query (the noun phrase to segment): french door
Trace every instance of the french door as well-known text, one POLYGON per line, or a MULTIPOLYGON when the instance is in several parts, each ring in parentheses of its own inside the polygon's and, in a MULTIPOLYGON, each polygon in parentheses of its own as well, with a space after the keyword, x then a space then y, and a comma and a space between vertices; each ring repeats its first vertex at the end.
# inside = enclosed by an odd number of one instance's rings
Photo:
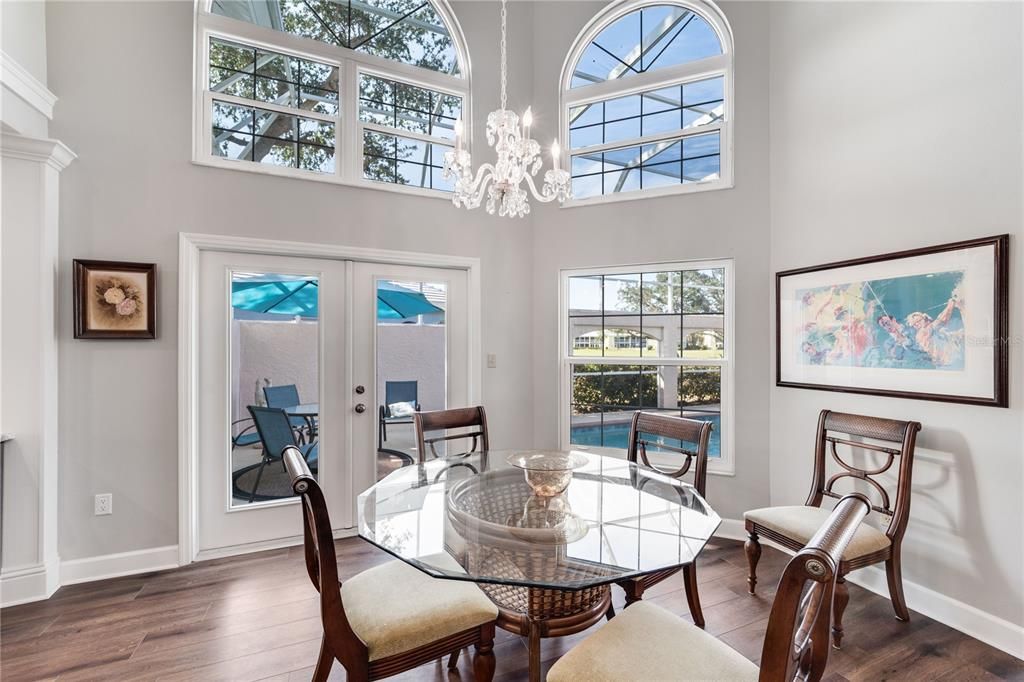
POLYGON ((284 442, 297 445, 323 489, 336 533, 355 526, 355 496, 383 476, 416 460, 411 412, 466 404, 470 396, 467 275, 465 270, 202 250, 199 260, 196 378, 197 397, 196 520, 195 558, 204 559, 301 541, 301 518, 278 452, 284 442))

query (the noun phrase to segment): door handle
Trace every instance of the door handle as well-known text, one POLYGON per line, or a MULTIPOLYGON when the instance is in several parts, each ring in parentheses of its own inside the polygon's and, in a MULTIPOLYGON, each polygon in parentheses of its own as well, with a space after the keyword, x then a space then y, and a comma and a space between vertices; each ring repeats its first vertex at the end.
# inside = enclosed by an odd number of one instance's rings
POLYGON ((366 407, 364 403, 360 403, 356 405, 355 405, 354 409, 356 413, 362 414, 366 411, 366 407))

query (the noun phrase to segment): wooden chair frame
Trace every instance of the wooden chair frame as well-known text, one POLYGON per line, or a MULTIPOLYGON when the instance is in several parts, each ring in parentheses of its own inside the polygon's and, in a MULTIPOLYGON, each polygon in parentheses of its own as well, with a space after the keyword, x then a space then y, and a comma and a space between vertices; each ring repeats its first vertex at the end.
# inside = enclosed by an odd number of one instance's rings
POLYGON ((323 494, 297 447, 288 446, 282 455, 292 481, 293 490, 301 498, 306 569, 312 582, 320 595, 321 615, 324 631, 320 652, 313 676, 314 682, 327 681, 333 662, 337 659, 346 670, 348 680, 361 682, 389 677, 450 654, 449 667, 454 665, 462 648, 474 645, 473 667, 475 680, 489 682, 493 677, 496 665, 493 649, 495 626, 493 621, 448 636, 417 648, 370 662, 367 646, 353 630, 346 615, 341 593, 332 528, 323 494))
MULTIPOLYGON (((694 487, 701 497, 705 497, 708 460, 707 451, 712 428, 712 422, 687 419, 672 415, 639 411, 633 414, 627 449, 627 459, 674 478, 680 478, 686 475, 692 466, 694 470, 694 487), (675 470, 665 470, 651 463, 646 450, 649 445, 682 455, 685 461, 675 470), (696 451, 652 442, 643 438, 644 434, 664 437, 697 444, 696 451)), ((703 628, 705 623, 699 599, 695 562, 684 566, 667 569, 624 580, 617 583, 626 593, 626 607, 641 599, 647 589, 682 570, 688 605, 695 624, 703 628)), ((609 617, 614 617, 614 610, 609 610, 609 617)))
POLYGON ((420 412, 414 414, 419 463, 424 463, 427 459, 427 447, 434 458, 443 458, 435 449, 435 443, 461 439, 472 439, 471 448, 463 454, 472 454, 480 450, 486 452, 489 448, 489 444, 486 413, 483 406, 476 406, 454 409, 420 412), (433 437, 429 438, 425 435, 427 431, 441 431, 458 428, 469 428, 480 427, 475 431, 433 437))
POLYGON ((838 582, 842 555, 860 524, 873 507, 867 497, 858 492, 842 497, 829 518, 788 563, 780 580, 770 614, 761 656, 759 682, 792 682, 796 680, 815 682, 823 677, 829 653, 829 628, 834 597, 838 582))
MULTIPOLYGON (((822 410, 819 416, 815 452, 815 465, 811 488, 805 506, 820 507, 825 497, 840 498, 833 488, 840 479, 849 478, 866 483, 879 496, 880 505, 872 504, 871 509, 890 518, 885 533, 890 541, 889 547, 849 560, 841 560, 838 567, 832 628, 833 646, 840 648, 843 635, 842 616, 850 598, 844 576, 851 571, 881 562, 885 563, 889 591, 896 617, 904 621, 909 620, 901 576, 901 544, 909 518, 913 457, 920 423, 822 410), (885 463, 870 469, 861 469, 847 462, 836 449, 837 445, 883 453, 886 457, 885 463), (899 463, 895 499, 891 500, 887 491, 874 477, 889 471, 899 457, 899 463), (831 432, 839 432, 854 438, 863 438, 899 444, 898 448, 834 436, 831 432), (826 450, 841 470, 826 479, 826 450)), ((759 535, 792 550, 800 549, 802 543, 747 519, 745 525, 748 535, 745 548, 749 569, 748 579, 749 591, 753 595, 757 583, 756 567, 761 554, 759 535)))

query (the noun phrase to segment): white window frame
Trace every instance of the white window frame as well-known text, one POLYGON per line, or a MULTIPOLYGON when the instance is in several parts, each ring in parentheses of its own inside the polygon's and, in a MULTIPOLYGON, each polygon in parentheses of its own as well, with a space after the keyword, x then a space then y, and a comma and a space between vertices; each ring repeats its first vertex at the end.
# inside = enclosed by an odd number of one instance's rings
MULTIPOLYGON (((690 367, 695 366, 712 366, 720 368, 722 397, 720 405, 721 445, 719 458, 709 458, 708 472, 712 474, 730 476, 735 475, 734 426, 734 381, 735 369, 734 364, 736 340, 734 330, 734 263, 732 259, 717 259, 566 269, 560 271, 558 302, 559 319, 558 350, 559 363, 558 382, 560 448, 564 450, 573 449, 620 457, 625 457, 625 449, 592 446, 570 445, 571 415, 570 411, 572 368, 575 364, 662 366, 690 367), (725 346, 722 358, 708 359, 696 359, 680 357, 664 357, 572 356, 569 329, 569 281, 570 277, 649 273, 684 270, 719 269, 724 269, 725 289, 725 303, 724 320, 725 346)), ((658 463, 659 458, 656 454, 651 460, 658 463)))
POLYGON ((210 11, 212 0, 199 0, 196 9, 194 44, 192 162, 199 165, 359 187, 451 200, 452 192, 371 180, 363 177, 362 135, 364 127, 397 136, 455 145, 447 140, 359 121, 359 73, 364 73, 461 97, 463 102, 462 118, 465 128, 464 143, 471 152, 472 129, 471 90, 471 65, 462 29, 446 0, 431 0, 431 4, 448 29, 455 49, 461 75, 456 76, 399 62, 215 14, 210 11), (339 116, 329 116, 209 91, 209 43, 211 38, 239 43, 339 67, 339 116), (335 173, 325 173, 221 157, 212 153, 212 103, 213 99, 335 123, 335 173))
POLYGON ((561 204, 562 209, 712 190, 728 189, 734 186, 733 160, 734 96, 734 50, 732 29, 722 11, 710 0, 620 0, 611 4, 595 16, 578 35, 563 65, 559 85, 560 139, 565 140, 566 156, 571 171, 572 155, 643 145, 668 139, 678 139, 716 132, 720 134, 719 145, 720 170, 718 179, 623 192, 570 200, 561 204), (607 27, 629 13, 649 6, 676 5, 692 11, 702 17, 715 32, 722 47, 722 54, 674 66, 655 69, 625 78, 599 82, 574 88, 570 87, 576 66, 586 48, 607 27), (571 147, 569 111, 574 107, 719 76, 723 77, 723 118, 722 122, 575 149, 571 147))

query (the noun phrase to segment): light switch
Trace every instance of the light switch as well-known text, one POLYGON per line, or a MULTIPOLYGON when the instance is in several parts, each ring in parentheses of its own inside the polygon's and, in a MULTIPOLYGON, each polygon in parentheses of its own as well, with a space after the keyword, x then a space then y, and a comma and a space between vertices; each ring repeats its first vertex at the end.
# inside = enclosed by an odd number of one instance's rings
POLYGON ((496 354, 487 354, 487 368, 497 368, 497 358, 496 354))

